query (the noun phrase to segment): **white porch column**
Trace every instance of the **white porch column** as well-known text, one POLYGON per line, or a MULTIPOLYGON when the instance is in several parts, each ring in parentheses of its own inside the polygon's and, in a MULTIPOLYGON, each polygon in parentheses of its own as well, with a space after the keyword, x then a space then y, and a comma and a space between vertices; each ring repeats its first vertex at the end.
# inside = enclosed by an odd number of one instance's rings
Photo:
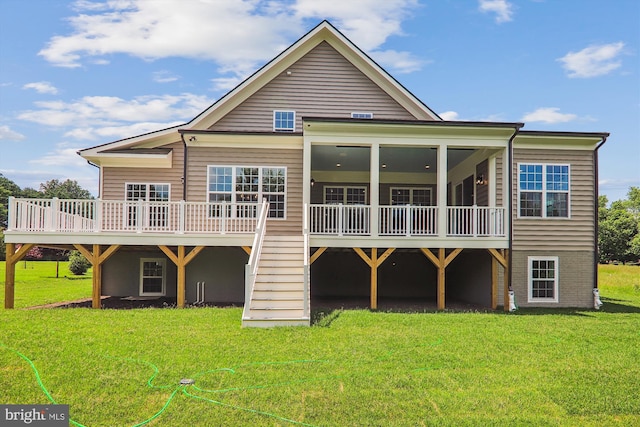
POLYGON ((379 188, 380 178, 379 167, 380 163, 379 159, 380 157, 379 152, 380 146, 376 143, 371 145, 370 152, 370 198, 371 212, 370 217, 371 237, 377 237, 379 233, 378 224, 379 226, 379 188))
POLYGON ((496 207, 496 200, 497 182, 496 163, 496 159, 495 155, 488 158, 488 177, 486 178, 488 182, 488 207, 496 207))
POLYGON ((447 144, 442 144, 438 146, 437 173, 437 195, 438 217, 438 236, 443 238, 446 237, 447 231, 447 178, 448 174, 447 167, 447 144))

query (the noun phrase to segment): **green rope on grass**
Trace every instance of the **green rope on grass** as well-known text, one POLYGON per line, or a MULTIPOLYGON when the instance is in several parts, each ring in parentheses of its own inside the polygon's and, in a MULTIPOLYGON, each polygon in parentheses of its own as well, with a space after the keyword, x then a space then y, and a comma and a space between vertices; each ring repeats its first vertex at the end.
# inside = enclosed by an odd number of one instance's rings
MULTIPOLYGON (((154 379, 159 375, 159 370, 155 364, 146 361, 130 358, 121 358, 121 360, 147 365, 154 371, 147 381, 147 387, 154 389, 168 389, 174 387, 172 392, 160 410, 147 419, 132 426, 139 427, 149 423, 160 416, 167 408, 180 390, 185 396, 215 404, 220 406, 265 416, 293 424, 309 427, 315 427, 314 425, 286 418, 272 413, 230 404, 200 396, 191 393, 186 390, 190 387, 199 392, 206 393, 223 393, 237 391, 263 389, 282 386, 334 379, 344 378, 344 375, 339 375, 315 378, 304 380, 294 380, 273 384, 210 390, 201 388, 191 384, 181 384, 177 386, 167 385, 158 386, 153 384, 154 379)), ((196 379, 209 374, 219 372, 228 372, 234 375, 238 369, 254 366, 285 365, 304 363, 331 363, 331 361, 318 359, 269 362, 252 362, 239 365, 233 368, 221 368, 199 372, 192 379, 196 379)), ((1 347, 14 353, 27 362, 34 373, 38 384, 43 392, 53 404, 58 404, 46 388, 34 363, 26 356, 20 352, 7 346, 0 342, 1 347)), ((391 350, 377 361, 389 359, 397 350, 391 350)), ((410 372, 426 371, 440 368, 440 366, 415 369, 410 372)), ((442 339, 435 342, 418 346, 421 347, 431 347, 441 344, 442 339)), ((70 418, 69 422, 78 427, 87 427, 70 418)), ((107 356, 114 359, 118 358, 107 356)))

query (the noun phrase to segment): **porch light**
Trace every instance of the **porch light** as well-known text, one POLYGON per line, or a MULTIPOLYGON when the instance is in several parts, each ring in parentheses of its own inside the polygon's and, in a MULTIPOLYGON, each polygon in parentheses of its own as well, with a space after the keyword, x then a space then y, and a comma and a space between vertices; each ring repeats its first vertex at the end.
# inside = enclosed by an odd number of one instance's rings
POLYGON ((426 170, 430 169, 430 165, 428 164, 427 164, 425 165, 425 169, 428 169, 426 170))
POLYGON ((341 167, 341 163, 337 163, 336 166, 337 167, 341 167))
POLYGON ((487 183, 483 174, 481 174, 477 176, 476 181, 476 185, 486 185, 487 183))
POLYGON ((312 188, 315 184, 315 179, 311 178, 310 183, 310 184, 312 188))

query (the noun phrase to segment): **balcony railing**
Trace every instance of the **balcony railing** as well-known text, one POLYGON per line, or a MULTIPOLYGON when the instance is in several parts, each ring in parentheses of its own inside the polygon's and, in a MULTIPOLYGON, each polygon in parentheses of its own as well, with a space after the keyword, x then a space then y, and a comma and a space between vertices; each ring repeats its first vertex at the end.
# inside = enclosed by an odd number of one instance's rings
MULTIPOLYGON (((364 205, 310 205, 310 234, 319 235, 372 235, 370 215, 372 206, 364 205)), ((435 206, 407 206, 378 206, 378 216, 377 233, 381 236, 439 236, 438 214, 439 208, 435 206)), ((505 208, 499 207, 488 207, 470 206, 466 207, 447 207, 446 237, 483 237, 487 236, 500 237, 505 237, 505 208)))
POLYGON ((215 234, 238 233, 254 233, 261 205, 249 203, 163 202, 94 200, 32 199, 20 199, 10 198, 9 205, 8 231, 77 233, 100 232, 177 233, 210 233, 215 234))

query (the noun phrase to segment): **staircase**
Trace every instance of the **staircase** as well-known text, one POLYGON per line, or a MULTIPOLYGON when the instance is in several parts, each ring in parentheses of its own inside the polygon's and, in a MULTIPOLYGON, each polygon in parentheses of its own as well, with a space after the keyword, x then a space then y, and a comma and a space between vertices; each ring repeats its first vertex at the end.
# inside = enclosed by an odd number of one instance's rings
POLYGON ((243 326, 258 327, 289 326, 308 326, 310 321, 308 311, 304 309, 306 303, 305 293, 304 241, 302 236, 275 236, 265 235, 258 264, 257 273, 248 311, 243 318, 243 326))

